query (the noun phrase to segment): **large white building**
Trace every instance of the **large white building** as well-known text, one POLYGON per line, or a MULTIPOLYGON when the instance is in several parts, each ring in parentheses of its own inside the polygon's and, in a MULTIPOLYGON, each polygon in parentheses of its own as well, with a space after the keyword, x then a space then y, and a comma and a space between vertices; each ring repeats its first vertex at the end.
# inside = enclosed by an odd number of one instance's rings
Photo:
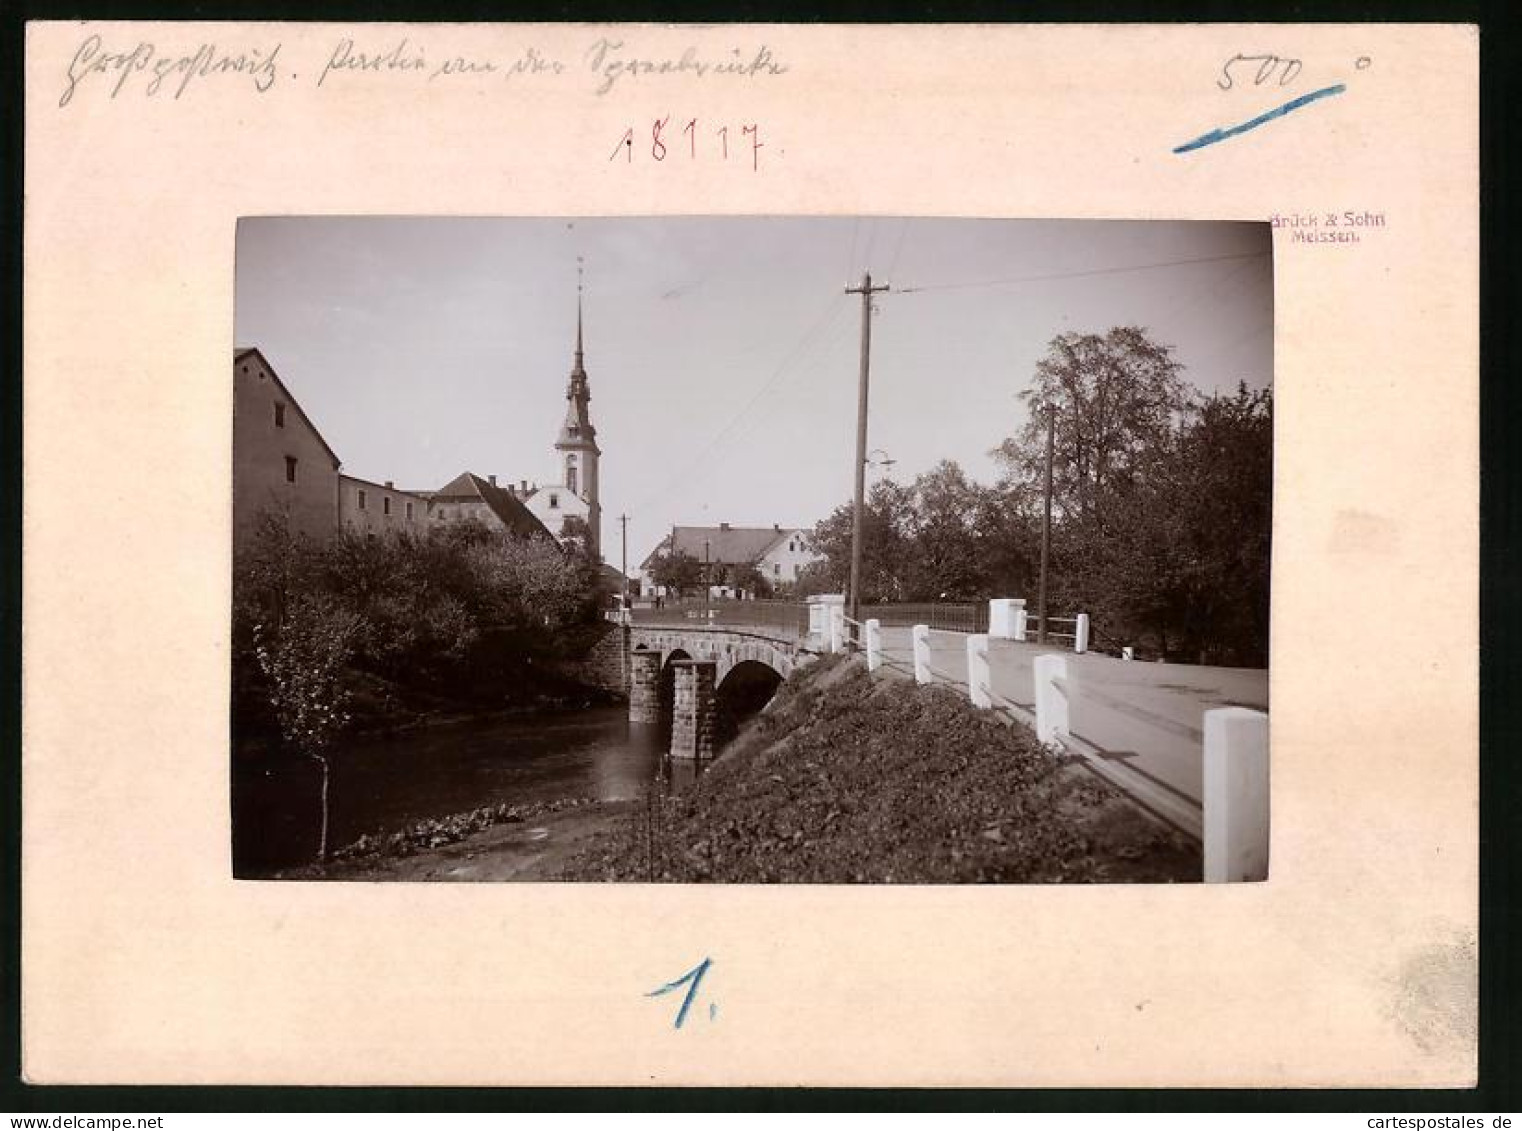
POLYGON ((774 525, 770 527, 738 527, 722 523, 715 527, 678 526, 649 554, 641 565, 638 579, 641 597, 665 596, 664 589, 655 583, 652 572, 658 559, 674 550, 702 563, 705 579, 714 597, 738 596, 746 588, 739 580, 749 567, 754 567, 775 590, 796 582, 803 568, 821 556, 808 548, 806 529, 774 525))

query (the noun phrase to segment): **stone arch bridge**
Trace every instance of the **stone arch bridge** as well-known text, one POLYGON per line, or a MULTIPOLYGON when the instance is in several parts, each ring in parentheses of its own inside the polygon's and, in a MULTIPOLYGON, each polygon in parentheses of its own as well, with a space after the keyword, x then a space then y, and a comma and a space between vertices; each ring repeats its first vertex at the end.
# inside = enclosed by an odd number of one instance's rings
POLYGON ((634 625, 627 629, 630 719, 634 723, 671 723, 670 753, 675 758, 704 759, 712 757, 726 733, 738 719, 764 706, 780 683, 814 655, 799 641, 780 633, 774 636, 760 630, 703 627, 634 625))

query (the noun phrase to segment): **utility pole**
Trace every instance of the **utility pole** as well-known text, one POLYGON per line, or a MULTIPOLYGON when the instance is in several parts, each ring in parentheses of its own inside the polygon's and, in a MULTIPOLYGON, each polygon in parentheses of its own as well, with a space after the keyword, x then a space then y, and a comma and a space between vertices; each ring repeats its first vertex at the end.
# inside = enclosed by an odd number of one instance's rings
POLYGON ((627 514, 621 514, 619 518, 621 525, 621 564, 622 586, 622 608, 626 618, 630 607, 629 592, 629 584, 627 568, 627 528, 628 518, 627 514))
POLYGON ((871 325, 871 294, 890 290, 887 284, 873 288, 870 273, 865 271, 860 288, 846 288, 846 294, 860 294, 862 298, 862 314, 859 387, 851 561, 849 595, 850 618, 854 621, 860 621, 860 581, 862 550, 865 479, 865 468, 867 456, 867 426, 871 325))
POLYGON ((1051 522, 1052 514, 1052 483, 1053 471, 1055 406, 1049 405, 1047 409, 1047 440, 1044 483, 1044 513, 1042 530, 1038 598, 1038 644, 1047 643, 1048 609, 1047 601, 1051 522))

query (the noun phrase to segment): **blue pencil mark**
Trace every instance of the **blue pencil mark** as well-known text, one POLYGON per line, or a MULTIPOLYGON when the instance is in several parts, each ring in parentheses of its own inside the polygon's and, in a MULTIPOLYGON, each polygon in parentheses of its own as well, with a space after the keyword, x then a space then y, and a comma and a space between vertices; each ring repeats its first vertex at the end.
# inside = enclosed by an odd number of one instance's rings
POLYGON ((1298 97, 1278 107, 1236 126, 1215 129, 1174 148, 1172 152, 1176 154, 1187 153, 1220 142, 1249 131, 1318 100, 1342 93, 1347 89, 1345 84, 1339 83, 1298 97))
MULTIPOLYGON (((680 1029, 685 1021, 687 1014, 703 977, 712 964, 712 958, 706 957, 702 962, 679 978, 655 990, 649 992, 644 996, 651 997, 659 996, 676 990, 687 983, 688 990, 683 1000, 675 1019, 674 1027, 680 1029)), ((712 1021, 716 1007, 710 1006, 710 1018, 712 1021)))

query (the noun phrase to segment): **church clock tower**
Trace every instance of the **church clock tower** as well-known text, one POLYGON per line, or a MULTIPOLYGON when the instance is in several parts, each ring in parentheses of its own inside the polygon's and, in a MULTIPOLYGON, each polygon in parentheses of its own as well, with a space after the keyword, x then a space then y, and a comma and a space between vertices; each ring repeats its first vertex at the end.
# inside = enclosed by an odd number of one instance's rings
POLYGON ((555 445, 561 481, 569 493, 583 501, 587 509, 585 519, 589 532, 590 549, 595 557, 600 556, 601 509, 599 495, 598 465, 600 454, 589 410, 590 394, 588 377, 584 367, 581 287, 578 283, 577 333, 573 365, 568 384, 566 416, 555 445))

